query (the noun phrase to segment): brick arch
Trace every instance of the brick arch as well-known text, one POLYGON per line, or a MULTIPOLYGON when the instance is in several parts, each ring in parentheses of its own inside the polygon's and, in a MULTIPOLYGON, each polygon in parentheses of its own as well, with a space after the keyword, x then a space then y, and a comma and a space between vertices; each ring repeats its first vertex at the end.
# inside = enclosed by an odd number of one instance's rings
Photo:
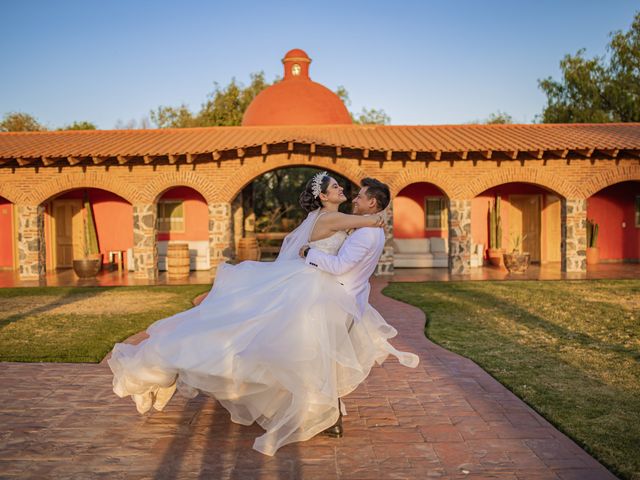
POLYGON ((0 197, 2 197, 14 204, 22 204, 27 203, 23 200, 24 194, 20 190, 13 186, 4 183, 0 183, 0 197))
POLYGON ((617 166, 619 167, 602 172, 592 176, 582 185, 581 192, 586 199, 599 191, 609 186, 626 181, 640 181, 640 166, 617 166))
POLYGON ((421 182, 433 184, 441 190, 449 198, 459 198, 460 189, 448 175, 444 173, 436 171, 430 171, 424 168, 408 168, 403 170, 389 181, 389 186, 392 198, 396 197, 402 189, 412 184, 421 182))
POLYGON ((576 185, 562 178, 562 176, 545 171, 543 167, 532 168, 522 167, 510 167, 506 168, 499 168, 493 171, 489 171, 471 179, 464 185, 464 198, 472 198, 489 189, 504 184, 517 182, 534 184, 552 191, 565 198, 579 198, 579 194, 577 190, 576 185))
POLYGON ((73 173, 63 174, 35 188, 31 193, 24 196, 26 202, 35 205, 41 204, 50 198, 54 196, 70 190, 81 188, 96 188, 108 191, 119 196, 131 204, 135 203, 139 197, 136 188, 106 173, 98 172, 91 172, 89 173, 73 173))
POLYGON ((160 175, 148 183, 140 195, 142 202, 149 203, 156 203, 163 193, 172 188, 182 186, 190 187, 202 195, 207 203, 213 203, 215 200, 215 185, 207 178, 193 171, 174 171, 176 172, 165 173, 160 175))
POLYGON ((241 192, 243 188, 256 178, 270 171, 280 168, 303 167, 311 167, 325 169, 343 176, 357 185, 361 179, 367 176, 366 172, 357 166, 355 161, 351 160, 339 159, 334 163, 332 159, 328 159, 320 157, 314 157, 313 162, 303 159, 293 159, 284 161, 279 158, 267 158, 267 161, 245 166, 227 181, 216 193, 216 202, 232 202, 235 197, 241 192))

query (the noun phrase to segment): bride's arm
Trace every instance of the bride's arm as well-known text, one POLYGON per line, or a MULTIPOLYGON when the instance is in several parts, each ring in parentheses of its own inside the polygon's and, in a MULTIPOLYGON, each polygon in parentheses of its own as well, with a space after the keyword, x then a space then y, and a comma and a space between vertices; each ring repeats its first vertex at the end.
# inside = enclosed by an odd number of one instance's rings
POLYGON ((327 229, 333 231, 345 230, 366 227, 382 227, 384 224, 384 216, 380 213, 365 216, 363 215, 354 215, 337 212, 333 212, 325 215, 319 219, 323 222, 322 226, 327 229))

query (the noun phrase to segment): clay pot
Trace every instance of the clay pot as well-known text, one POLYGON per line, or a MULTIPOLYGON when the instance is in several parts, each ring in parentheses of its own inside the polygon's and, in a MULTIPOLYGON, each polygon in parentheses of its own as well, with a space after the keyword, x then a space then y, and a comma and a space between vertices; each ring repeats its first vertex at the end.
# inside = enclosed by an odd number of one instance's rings
POLYGON ((500 248, 501 249, 493 249, 489 248, 487 252, 489 263, 494 266, 499 267, 504 267, 504 261, 503 259, 504 249, 500 248))
POLYGON ((85 258, 78 259, 74 259, 72 263, 73 270, 78 277, 83 278, 88 278, 95 277, 101 269, 102 265, 102 255, 98 253, 98 255, 85 258))
POLYGON ((587 265, 594 265, 599 263, 599 247, 588 247, 586 250, 586 261, 587 265))
POLYGON ((504 262, 505 266, 510 273, 525 273, 529 265, 530 261, 530 254, 526 252, 521 253, 517 252, 503 254, 504 262))

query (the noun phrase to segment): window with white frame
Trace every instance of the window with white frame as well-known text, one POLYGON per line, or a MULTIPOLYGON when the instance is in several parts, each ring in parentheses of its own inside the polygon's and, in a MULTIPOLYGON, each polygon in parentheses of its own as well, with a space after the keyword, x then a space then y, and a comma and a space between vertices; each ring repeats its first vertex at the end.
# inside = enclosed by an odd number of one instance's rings
POLYGON ((447 215, 445 198, 440 196, 435 197, 425 197, 425 230, 443 230, 447 229, 447 215))
POLYGON ((185 232, 185 226, 184 203, 182 200, 170 199, 165 200, 160 200, 158 203, 158 210, 157 227, 159 232, 167 233, 174 232, 185 232))

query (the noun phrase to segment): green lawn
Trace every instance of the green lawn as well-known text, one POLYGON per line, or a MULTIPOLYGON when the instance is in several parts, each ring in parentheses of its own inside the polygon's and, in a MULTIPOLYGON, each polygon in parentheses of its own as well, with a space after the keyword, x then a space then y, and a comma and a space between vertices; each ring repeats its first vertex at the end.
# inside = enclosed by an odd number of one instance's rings
POLYGON ((192 299, 209 289, 208 285, 185 286, 115 287, 60 288, 56 287, 38 288, 20 288, 0 289, 0 361, 39 362, 100 362, 115 344, 142 330, 155 321, 192 307, 192 299))
POLYGON ((440 345, 473 360, 617 474, 628 479, 640 479, 640 280, 600 281, 545 281, 392 283, 383 291, 386 295, 419 307, 427 315, 426 336, 440 345))

